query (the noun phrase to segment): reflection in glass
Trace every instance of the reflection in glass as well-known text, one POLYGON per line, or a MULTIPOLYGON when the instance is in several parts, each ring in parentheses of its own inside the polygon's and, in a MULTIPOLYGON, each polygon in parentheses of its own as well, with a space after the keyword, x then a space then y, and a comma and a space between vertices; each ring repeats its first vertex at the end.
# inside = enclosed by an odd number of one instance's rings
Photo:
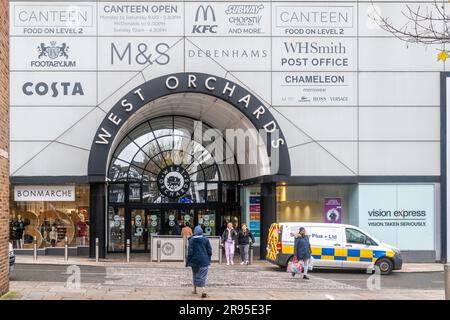
MULTIPOLYGON (((239 180, 239 173, 236 165, 216 163, 214 157, 207 148, 207 140, 204 145, 192 139, 194 132, 194 126, 199 123, 190 118, 179 116, 166 116, 153 119, 140 125, 130 132, 119 144, 113 155, 109 171, 109 177, 111 181, 119 181, 138 182, 142 183, 142 201, 148 203, 202 203, 206 201, 218 201, 218 191, 212 191, 207 195, 204 182, 225 180, 230 181, 239 180), (187 193, 178 199, 169 199, 160 195, 155 182, 160 171, 167 166, 174 164, 179 165, 186 169, 190 176, 191 186, 187 193)), ((130 201, 140 201, 139 197, 133 193, 138 189, 130 186, 130 201)), ((118 190, 114 190, 110 193, 112 202, 120 201, 118 190)), ((203 133, 210 128, 203 123, 203 133)), ((224 143, 226 151, 230 152, 227 144, 224 143)))
POLYGON ((145 238, 144 234, 145 228, 145 211, 141 209, 132 209, 131 212, 131 248, 134 250, 145 250, 145 238))
POLYGON ((108 211, 108 233, 109 237, 108 246, 108 251, 115 252, 119 252, 124 251, 125 247, 124 237, 125 227, 125 208, 121 207, 115 207, 109 206, 108 211))

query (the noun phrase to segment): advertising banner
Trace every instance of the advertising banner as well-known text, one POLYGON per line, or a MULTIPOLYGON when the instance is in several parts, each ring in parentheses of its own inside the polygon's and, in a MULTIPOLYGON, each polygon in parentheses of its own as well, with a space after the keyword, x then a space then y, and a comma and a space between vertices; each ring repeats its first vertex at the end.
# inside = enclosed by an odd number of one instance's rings
POLYGON ((434 185, 359 185, 359 227, 380 240, 404 250, 434 250, 435 246, 435 194, 434 185))
POLYGON ((261 226, 260 221, 260 192, 251 190, 252 191, 248 191, 247 211, 248 217, 247 215, 248 226, 255 238, 255 243, 259 245, 260 239, 261 226))
POLYGON ((325 198, 324 200, 324 204, 325 222, 328 223, 342 223, 342 203, 341 198, 325 198))

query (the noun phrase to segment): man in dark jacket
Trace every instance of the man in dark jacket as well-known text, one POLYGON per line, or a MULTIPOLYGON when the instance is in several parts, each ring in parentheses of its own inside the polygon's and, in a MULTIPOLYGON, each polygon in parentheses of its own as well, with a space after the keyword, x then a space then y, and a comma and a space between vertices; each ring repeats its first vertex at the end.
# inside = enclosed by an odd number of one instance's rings
MULTIPOLYGON (((308 267, 310 262, 311 256, 311 248, 308 235, 306 237, 306 231, 304 227, 300 227, 299 232, 295 237, 294 248, 294 260, 301 261, 303 262, 303 269, 304 267, 303 275, 303 279, 309 279, 307 276, 308 267)), ((295 277, 295 272, 291 274, 295 277)))
POLYGON ((201 226, 196 226, 194 230, 194 236, 190 237, 188 241, 188 256, 186 262, 186 267, 190 266, 192 268, 193 276, 193 281, 194 289, 193 294, 197 294, 197 287, 202 287, 202 298, 207 296, 205 288, 206 286, 206 279, 208 271, 208 267, 210 264, 212 253, 212 248, 208 239, 203 236, 203 231, 201 226))

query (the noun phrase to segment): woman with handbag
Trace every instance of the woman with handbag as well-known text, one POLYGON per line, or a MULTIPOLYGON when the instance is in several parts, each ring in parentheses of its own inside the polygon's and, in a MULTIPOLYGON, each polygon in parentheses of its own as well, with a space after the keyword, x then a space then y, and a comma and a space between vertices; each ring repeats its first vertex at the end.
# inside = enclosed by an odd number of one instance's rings
MULTIPOLYGON (((299 227, 299 234, 296 234, 294 244, 294 262, 301 261, 303 265, 303 279, 309 280, 307 274, 310 261, 311 257, 311 248, 309 238, 306 234, 306 231, 304 227, 299 227)), ((292 276, 295 276, 295 272, 292 272, 292 276)))
POLYGON ((227 229, 223 232, 222 237, 222 241, 224 244, 226 257, 227 259, 227 265, 234 265, 233 258, 234 260, 234 255, 235 245, 237 237, 237 233, 235 229, 234 230, 233 225, 230 221, 227 226, 227 229))

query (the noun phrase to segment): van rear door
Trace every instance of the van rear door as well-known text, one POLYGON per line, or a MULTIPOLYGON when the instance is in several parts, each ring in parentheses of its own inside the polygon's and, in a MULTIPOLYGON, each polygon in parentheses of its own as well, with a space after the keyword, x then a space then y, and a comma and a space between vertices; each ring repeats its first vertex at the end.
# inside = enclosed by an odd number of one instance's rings
POLYGON ((320 267, 331 267, 338 268, 342 267, 345 257, 344 253, 345 249, 344 250, 343 228, 339 226, 330 225, 330 226, 323 225, 325 226, 311 226, 309 233, 311 247, 314 260, 314 265, 320 267))

